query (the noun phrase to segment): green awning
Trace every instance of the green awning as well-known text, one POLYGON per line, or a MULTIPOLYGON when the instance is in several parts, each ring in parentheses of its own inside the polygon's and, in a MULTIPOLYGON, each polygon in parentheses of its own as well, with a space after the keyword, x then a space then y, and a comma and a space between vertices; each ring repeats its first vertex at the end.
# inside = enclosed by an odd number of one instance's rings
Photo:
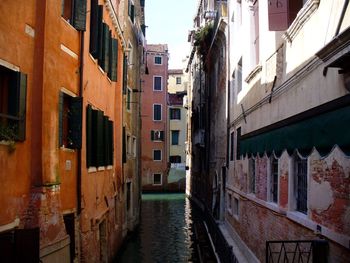
POLYGON ((335 145, 338 145, 346 155, 350 155, 350 105, 342 108, 315 116, 292 124, 265 132, 254 136, 243 138, 241 140, 241 153, 244 155, 254 155, 258 154, 261 155, 265 152, 269 155, 274 151, 278 156, 286 149, 290 155, 296 150, 303 155, 309 155, 314 146, 322 156, 327 155, 335 145))

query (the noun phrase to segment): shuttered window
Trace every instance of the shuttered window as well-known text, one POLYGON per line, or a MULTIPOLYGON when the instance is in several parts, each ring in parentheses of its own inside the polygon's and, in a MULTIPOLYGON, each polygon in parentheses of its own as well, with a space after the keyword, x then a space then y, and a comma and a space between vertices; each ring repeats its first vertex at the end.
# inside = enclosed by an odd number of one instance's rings
POLYGON ((134 23, 135 13, 135 8, 134 3, 130 0, 128 2, 128 14, 132 22, 133 23, 134 23))
POLYGON ((117 81, 117 71, 118 49, 118 41, 112 37, 112 33, 108 25, 103 22, 103 6, 98 4, 98 0, 92 0, 91 4, 90 27, 90 42, 89 51, 94 58, 98 60, 98 63, 101 67, 107 74, 111 81, 117 81))
POLYGON ((164 141, 164 131, 152 130, 151 131, 151 140, 154 141, 164 141))
POLYGON ((123 62, 123 94, 126 94, 127 86, 127 57, 124 53, 123 62))
POLYGON ((86 140, 87 145, 87 167, 97 167, 104 166, 113 165, 113 151, 114 147, 113 130, 113 123, 108 117, 104 115, 103 111, 91 109, 93 108, 89 105, 87 107, 86 127, 87 141, 86 140))
POLYGON ((9 140, 24 141, 26 132, 25 128, 26 124, 26 99, 27 79, 27 75, 23 73, 14 71, 0 65, 0 140, 9 140))
POLYGON ((61 0, 61 14, 64 19, 72 25, 78 30, 81 31, 85 31, 86 29, 86 9, 87 1, 85 0, 61 0))
POLYGON ((287 30, 295 18, 300 9, 302 8, 303 4, 303 0, 270 0, 272 1, 268 1, 268 10, 269 26, 269 30, 272 31, 282 31, 287 30))
POLYGON ((82 97, 72 97, 60 91, 59 98, 59 146, 61 146, 72 149, 81 149, 82 120, 82 97))
POLYGON ((153 88, 153 90, 158 91, 162 91, 162 77, 160 76, 154 76, 154 80, 153 85, 154 83, 153 88))

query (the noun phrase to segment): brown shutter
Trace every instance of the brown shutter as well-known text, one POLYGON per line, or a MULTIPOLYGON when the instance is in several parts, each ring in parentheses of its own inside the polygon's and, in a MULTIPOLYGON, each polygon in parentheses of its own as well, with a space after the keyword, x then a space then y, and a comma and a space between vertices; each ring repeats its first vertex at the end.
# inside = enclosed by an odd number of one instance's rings
POLYGON ((272 31, 283 31, 287 29, 289 25, 288 24, 288 0, 269 0, 268 3, 268 10, 269 26, 269 30, 272 31))

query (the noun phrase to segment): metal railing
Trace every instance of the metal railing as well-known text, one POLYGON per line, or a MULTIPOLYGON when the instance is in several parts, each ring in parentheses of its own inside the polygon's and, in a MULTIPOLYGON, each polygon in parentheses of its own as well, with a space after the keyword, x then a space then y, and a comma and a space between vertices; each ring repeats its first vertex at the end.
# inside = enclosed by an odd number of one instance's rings
POLYGON ((328 242, 325 240, 290 240, 288 241, 266 241, 266 263, 277 263, 281 262, 296 263, 328 263, 328 242))
POLYGON ((230 246, 225 238, 222 233, 220 229, 212 215, 206 211, 204 216, 211 238, 215 247, 215 250, 219 257, 221 262, 224 263, 238 263, 238 261, 232 250, 232 246, 230 246))

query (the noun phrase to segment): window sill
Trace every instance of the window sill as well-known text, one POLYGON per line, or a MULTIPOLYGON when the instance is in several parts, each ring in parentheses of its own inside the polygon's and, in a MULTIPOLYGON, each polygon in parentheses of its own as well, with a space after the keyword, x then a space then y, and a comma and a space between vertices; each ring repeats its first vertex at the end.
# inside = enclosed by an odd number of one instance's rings
POLYGON ((60 149, 61 150, 65 152, 69 152, 73 153, 76 151, 74 149, 66 148, 65 146, 61 146, 60 149))
POLYGON ((286 32, 283 35, 284 39, 291 43, 295 38, 298 33, 311 16, 316 10, 319 6, 320 0, 308 0, 303 7, 299 12, 297 16, 286 32))

